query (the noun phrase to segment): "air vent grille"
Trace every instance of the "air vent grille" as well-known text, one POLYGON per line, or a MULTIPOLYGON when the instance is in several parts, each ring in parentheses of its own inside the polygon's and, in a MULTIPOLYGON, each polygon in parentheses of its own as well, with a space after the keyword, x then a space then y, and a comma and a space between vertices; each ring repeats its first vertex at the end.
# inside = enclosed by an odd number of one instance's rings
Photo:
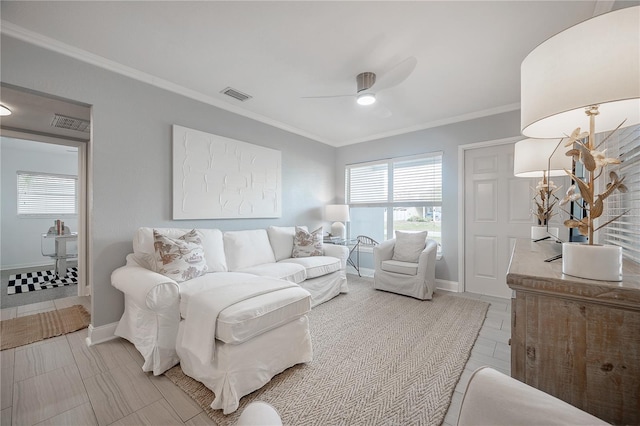
POLYGON ((82 132, 89 133, 90 121, 82 119, 76 118, 71 117, 59 114, 55 114, 51 124, 52 127, 73 130, 82 132))
POLYGON ((223 90, 220 93, 224 94, 240 101, 243 102, 247 100, 252 98, 252 96, 248 95, 230 87, 228 87, 223 90))

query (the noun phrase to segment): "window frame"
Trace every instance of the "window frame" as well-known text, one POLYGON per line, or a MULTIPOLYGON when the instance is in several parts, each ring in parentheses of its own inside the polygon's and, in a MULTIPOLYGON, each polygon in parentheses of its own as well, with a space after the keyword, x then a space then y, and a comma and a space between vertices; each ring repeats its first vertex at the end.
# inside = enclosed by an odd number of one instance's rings
MULTIPOLYGON (((18 217, 25 218, 64 218, 77 217, 79 208, 78 201, 78 175, 72 175, 44 172, 37 172, 18 170, 16 173, 16 213, 18 217), (67 213, 45 212, 40 211, 36 212, 27 212, 21 211, 21 200, 23 197, 23 192, 21 192, 21 181, 23 176, 32 176, 52 178, 58 178, 72 180, 74 185, 73 204, 73 213, 67 213)), ((45 195, 40 194, 44 199, 45 195)))
MULTIPOLYGON (((386 221, 386 239, 392 239, 395 233, 393 209, 407 207, 422 207, 427 208, 439 207, 441 216, 440 221, 441 223, 443 214, 442 209, 442 176, 443 154, 442 150, 410 156, 396 157, 367 162, 347 164, 345 167, 345 201, 350 207, 361 208, 371 207, 372 208, 387 208, 386 221), (394 164, 424 159, 439 157, 439 161, 440 173, 438 183, 440 184, 439 201, 428 200, 404 201, 394 201, 394 164), (387 175, 386 201, 372 202, 353 202, 351 190, 351 170, 353 169, 379 165, 386 164, 387 175)), ((441 244, 438 244, 438 253, 441 253, 441 244)), ((348 229, 349 234, 352 231, 348 229)))

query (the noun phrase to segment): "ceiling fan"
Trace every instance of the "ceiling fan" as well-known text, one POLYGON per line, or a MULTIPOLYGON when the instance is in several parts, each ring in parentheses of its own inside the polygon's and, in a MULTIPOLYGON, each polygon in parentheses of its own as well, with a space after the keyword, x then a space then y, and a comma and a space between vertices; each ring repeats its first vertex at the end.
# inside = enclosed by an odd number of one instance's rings
MULTIPOLYGON (((358 104, 365 106, 374 104, 376 101, 376 94, 383 90, 391 88, 400 84, 408 78, 414 70, 418 60, 412 56, 405 59, 378 77, 375 72, 362 72, 356 76, 356 94, 350 94, 329 95, 321 96, 307 96, 302 98, 313 99, 320 99, 346 97, 355 97, 358 104)), ((391 115, 390 110, 387 115, 391 115)))

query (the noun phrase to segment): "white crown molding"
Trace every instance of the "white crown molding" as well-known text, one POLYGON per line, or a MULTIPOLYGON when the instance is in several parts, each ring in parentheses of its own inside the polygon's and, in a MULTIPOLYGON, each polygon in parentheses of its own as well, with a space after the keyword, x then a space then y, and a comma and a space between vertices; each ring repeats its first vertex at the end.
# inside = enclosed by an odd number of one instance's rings
POLYGON ((516 103, 447 118, 409 127, 381 133, 358 139, 342 142, 328 140, 319 136, 250 111, 235 106, 196 91, 94 54, 51 38, 4 20, 0 20, 0 32, 6 35, 73 58, 110 71, 210 105, 254 120, 309 139, 334 147, 338 147, 385 138, 483 117, 520 109, 520 104, 516 103))
POLYGON ((337 146, 332 142, 318 136, 305 131, 269 118, 226 103, 220 100, 174 83, 94 54, 24 28, 7 21, 0 20, 0 32, 6 35, 73 58, 154 86, 216 107, 263 123, 331 146, 337 146))
POLYGON ((520 102, 483 110, 482 110, 461 115, 442 119, 414 126, 383 133, 376 134, 369 137, 348 141, 339 145, 339 146, 343 146, 385 138, 418 131, 471 120, 481 118, 506 112, 514 111, 520 109, 520 102))

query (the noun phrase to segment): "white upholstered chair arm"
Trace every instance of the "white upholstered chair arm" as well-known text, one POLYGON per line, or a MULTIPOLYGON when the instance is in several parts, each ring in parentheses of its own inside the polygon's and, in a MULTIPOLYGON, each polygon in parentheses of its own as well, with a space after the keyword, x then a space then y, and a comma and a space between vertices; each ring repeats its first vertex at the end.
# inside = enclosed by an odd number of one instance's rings
POLYGON ((474 425, 507 425, 511 426, 526 425, 602 425, 609 424, 561 400, 488 367, 482 367, 474 372, 468 384, 464 394, 458 421, 458 426, 474 425))
POLYGON ((381 243, 373 247, 374 261, 374 266, 376 270, 379 270, 382 262, 383 261, 392 259, 394 251, 395 239, 391 239, 381 243))
POLYGON ((138 306, 145 306, 151 310, 161 310, 179 303, 179 288, 177 283, 172 279, 160 274, 137 265, 133 262, 128 262, 128 264, 115 270, 111 276, 112 285, 124 293, 134 301, 138 306))

